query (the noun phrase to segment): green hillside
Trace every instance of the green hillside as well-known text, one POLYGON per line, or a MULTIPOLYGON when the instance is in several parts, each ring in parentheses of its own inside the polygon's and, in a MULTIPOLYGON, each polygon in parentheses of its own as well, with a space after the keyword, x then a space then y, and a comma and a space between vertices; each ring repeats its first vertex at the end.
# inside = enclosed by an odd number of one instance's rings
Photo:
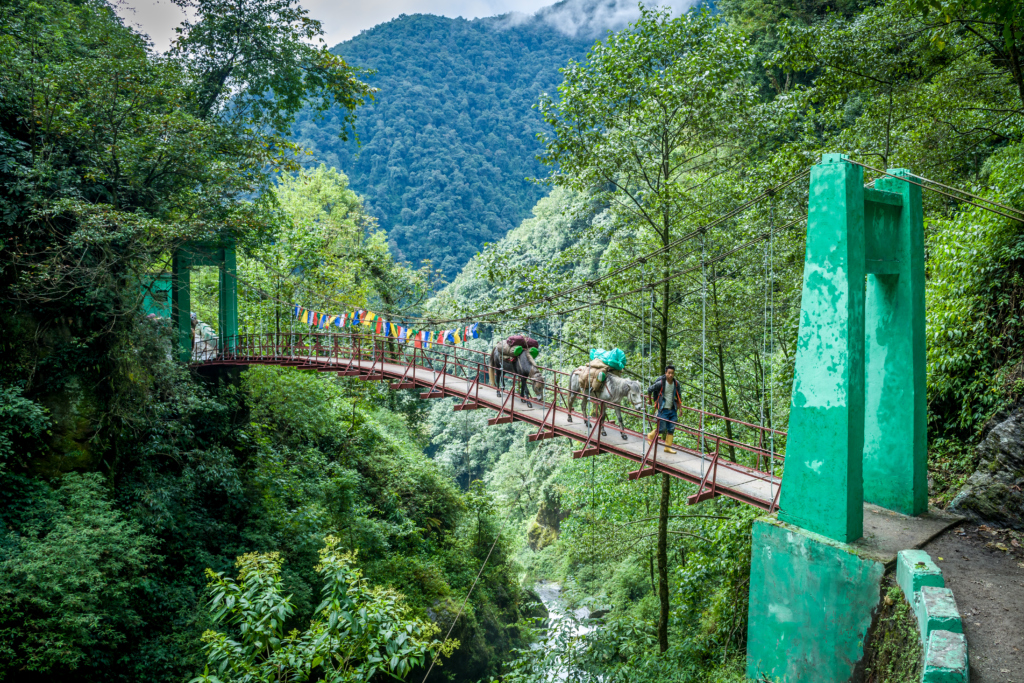
POLYGON ((295 139, 313 152, 312 162, 346 169, 354 189, 364 196, 369 210, 389 234, 391 246, 398 257, 416 264, 427 258, 450 280, 484 243, 498 240, 523 219, 547 189, 528 180, 546 173, 535 157, 541 149, 536 137, 543 123, 532 106, 542 92, 554 92, 561 78, 557 70, 572 58, 580 59, 594 40, 590 37, 567 37, 536 17, 514 26, 508 16, 469 21, 428 15, 403 16, 369 30, 331 50, 352 64, 378 72, 365 80, 379 90, 375 103, 360 108, 356 131, 360 142, 339 140, 341 113, 316 122, 308 111, 300 116, 294 129, 295 139))

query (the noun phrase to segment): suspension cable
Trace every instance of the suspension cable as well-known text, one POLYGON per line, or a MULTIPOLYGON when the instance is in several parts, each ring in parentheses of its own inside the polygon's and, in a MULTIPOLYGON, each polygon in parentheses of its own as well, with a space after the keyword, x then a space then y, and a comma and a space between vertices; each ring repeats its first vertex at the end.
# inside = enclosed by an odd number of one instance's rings
MULTIPOLYGON (((981 201, 985 201, 1019 214, 1015 216, 985 205, 976 202, 924 184, 915 182, 904 176, 898 176, 888 172, 871 166, 862 162, 850 159, 850 162, 877 173, 911 184, 947 197, 959 202, 968 204, 980 209, 999 215, 1008 219, 1024 223, 1024 213, 990 200, 977 198, 981 201)), ((911 174, 913 176, 942 187, 948 187, 939 183, 911 174)), ((976 197, 963 191, 953 189, 954 191, 976 197)))
MULTIPOLYGON (((461 317, 443 318, 435 318, 427 316, 413 316, 434 324, 444 324, 456 322, 470 322, 489 317, 515 312, 530 306, 550 301, 592 286, 621 274, 636 267, 646 260, 667 253, 682 244, 702 235, 710 229, 731 219, 779 191, 806 177, 811 172, 809 167, 800 171, 781 183, 762 192, 722 215, 669 242, 668 244, 634 259, 613 269, 604 275, 596 277, 581 284, 566 288, 545 296, 527 301, 512 307, 477 313, 461 317)), ((386 311, 381 312, 401 318, 403 314, 393 314, 386 311)))
MULTIPOLYGON (((469 599, 479 580, 500 537, 500 532, 495 537, 495 538, 485 559, 468 593, 455 619, 449 629, 442 644, 447 642, 455 626, 468 604, 469 599)), ((426 673, 421 683, 426 683, 426 682, 436 663, 439 653, 433 657, 431 664, 426 673)))

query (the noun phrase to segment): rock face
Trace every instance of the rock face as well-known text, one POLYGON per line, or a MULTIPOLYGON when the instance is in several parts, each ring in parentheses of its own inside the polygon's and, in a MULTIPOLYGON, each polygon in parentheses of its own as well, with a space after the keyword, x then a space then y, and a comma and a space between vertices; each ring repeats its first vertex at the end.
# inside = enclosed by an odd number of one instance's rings
POLYGON ((531 522, 527 535, 529 547, 534 551, 538 551, 551 544, 558 538, 561 521, 569 516, 569 511, 561 509, 558 495, 546 491, 535 519, 531 522))
POLYGON ((536 619, 544 619, 548 618, 548 611, 541 598, 535 590, 527 587, 523 589, 523 593, 525 600, 521 610, 524 616, 536 619))
POLYGON ((948 507, 949 511, 966 516, 973 521, 1024 530, 1024 435, 1024 408, 1018 408, 1006 418, 996 424, 988 433, 978 447, 979 466, 948 507))

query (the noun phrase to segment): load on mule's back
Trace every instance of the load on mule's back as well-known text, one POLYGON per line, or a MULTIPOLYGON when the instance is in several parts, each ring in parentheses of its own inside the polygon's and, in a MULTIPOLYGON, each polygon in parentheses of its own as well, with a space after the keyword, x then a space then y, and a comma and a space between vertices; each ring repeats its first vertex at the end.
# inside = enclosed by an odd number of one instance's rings
POLYGON ((604 350, 599 348, 590 350, 590 362, 575 371, 579 374, 580 388, 586 391, 591 391, 594 396, 601 391, 608 375, 620 376, 626 364, 626 355, 621 349, 604 350))
POLYGON ((496 387, 499 397, 504 386, 504 378, 506 374, 512 375, 514 392, 516 378, 521 379, 521 394, 526 400, 526 406, 533 407, 529 400, 531 396, 527 384, 528 379, 532 384, 532 388, 540 398, 543 391, 543 377, 534 360, 539 353, 539 343, 534 339, 521 335, 513 335, 505 340, 498 342, 491 350, 489 357, 488 377, 490 385, 496 387))
MULTIPOLYGON (((587 411, 588 399, 601 401, 598 408, 598 419, 603 418, 608 402, 614 406, 620 429, 620 434, 623 439, 627 439, 624 428, 620 405, 622 400, 628 397, 633 405, 634 410, 643 410, 642 388, 639 382, 623 378, 619 375, 626 365, 626 355, 618 348, 608 351, 601 349, 591 349, 590 362, 574 370, 570 376, 570 392, 568 406, 569 413, 568 421, 572 422, 572 410, 577 394, 582 398, 582 410, 586 426, 591 427, 587 411)), ((602 436, 607 434, 602 426, 602 436)))

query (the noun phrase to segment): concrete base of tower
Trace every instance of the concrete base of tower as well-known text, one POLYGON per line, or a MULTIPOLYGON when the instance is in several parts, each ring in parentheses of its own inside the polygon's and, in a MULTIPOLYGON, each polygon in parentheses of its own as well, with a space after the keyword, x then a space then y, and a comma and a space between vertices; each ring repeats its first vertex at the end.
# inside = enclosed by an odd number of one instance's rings
POLYGON ((754 522, 748 623, 747 678, 792 683, 842 683, 849 680, 864 651, 864 644, 880 599, 880 584, 886 569, 884 558, 853 545, 841 543, 771 518, 754 522))

